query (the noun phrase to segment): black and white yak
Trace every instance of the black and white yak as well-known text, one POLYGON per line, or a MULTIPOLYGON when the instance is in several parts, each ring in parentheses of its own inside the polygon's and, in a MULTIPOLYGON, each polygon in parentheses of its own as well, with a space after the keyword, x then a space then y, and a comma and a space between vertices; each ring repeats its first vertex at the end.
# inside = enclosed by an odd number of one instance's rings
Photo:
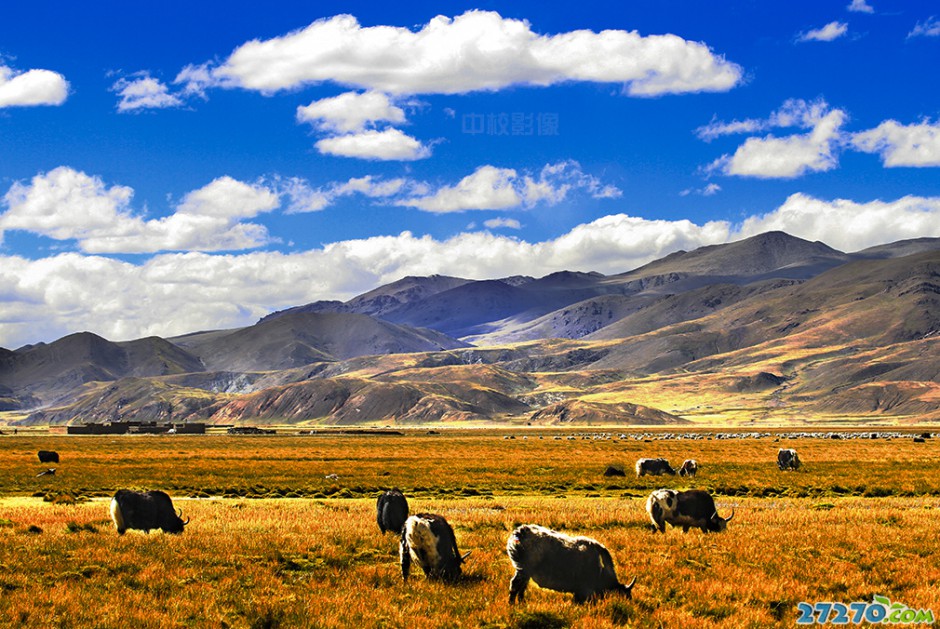
POLYGON ((184 522, 181 517, 182 512, 175 511, 170 497, 164 491, 155 491, 139 492, 122 489, 116 492, 110 503, 110 510, 111 518, 119 535, 123 535, 127 529, 141 530, 147 533, 154 529, 160 529, 167 533, 180 534, 189 522, 189 518, 184 522))
POLYGON ((377 522, 380 530, 383 534, 390 531, 396 533, 400 533, 401 529, 408 517, 409 513, 409 509, 407 500, 403 494, 398 488, 386 491, 380 495, 377 501, 377 522))
POLYGON ((636 578, 626 585, 621 584, 618 580, 610 553, 602 544, 588 537, 573 537, 535 524, 526 524, 516 528, 509 537, 507 544, 507 552, 511 562, 516 571, 510 583, 509 602, 524 601, 526 588, 530 579, 543 588, 574 594, 575 602, 580 603, 604 595, 608 592, 620 592, 630 599, 636 578))
POLYGON ((782 448, 778 450, 777 463, 780 470, 798 470, 801 465, 801 462, 795 449, 784 449, 782 448))
POLYGON ((683 462, 678 472, 679 476, 693 478, 695 477, 698 469, 698 464, 696 460, 692 459, 688 459, 683 462))
POLYGON ((659 489, 652 492, 648 498, 646 508, 652 523, 653 531, 665 532, 665 524, 669 523, 672 527, 682 527, 685 533, 691 528, 699 528, 704 532, 723 532, 734 515, 734 509, 728 518, 723 518, 718 515, 712 496, 704 490, 677 491, 670 489, 659 489))
POLYGON ((667 460, 663 458, 641 458, 636 461, 635 468, 637 478, 646 475, 661 475, 665 474, 675 476, 676 472, 671 466, 667 460))
POLYGON ((401 537, 399 546, 400 562, 403 580, 408 581, 412 561, 418 564, 429 579, 438 579, 446 581, 457 581, 461 576, 463 563, 471 552, 460 555, 453 530, 444 517, 435 514, 421 513, 408 517, 401 529, 401 537))

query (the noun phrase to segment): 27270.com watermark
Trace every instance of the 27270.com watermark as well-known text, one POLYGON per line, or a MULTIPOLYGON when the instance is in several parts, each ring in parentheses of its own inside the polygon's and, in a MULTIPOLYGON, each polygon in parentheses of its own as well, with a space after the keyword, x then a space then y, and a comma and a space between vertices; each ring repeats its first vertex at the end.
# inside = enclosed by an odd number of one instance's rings
POLYGON ((874 596, 872 602, 854 602, 846 604, 834 602, 798 603, 797 608, 799 615, 796 621, 797 625, 822 624, 842 625, 865 623, 895 625, 931 625, 936 621, 932 610, 910 608, 906 605, 898 602, 893 603, 885 596, 874 596))

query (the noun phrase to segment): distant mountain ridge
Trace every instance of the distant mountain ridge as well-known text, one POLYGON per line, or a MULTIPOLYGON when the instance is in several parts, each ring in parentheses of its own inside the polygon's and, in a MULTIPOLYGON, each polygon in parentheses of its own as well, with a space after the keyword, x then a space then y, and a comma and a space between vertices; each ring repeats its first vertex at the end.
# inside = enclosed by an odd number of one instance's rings
POLYGON ((677 253, 619 275, 564 271, 537 278, 521 275, 493 280, 472 280, 447 276, 407 277, 344 302, 321 301, 276 312, 245 328, 197 332, 169 339, 149 338, 115 343, 87 332, 13 350, 0 348, 0 410, 36 409, 30 423, 92 421, 128 418, 177 421, 368 424, 498 421, 659 424, 678 423, 699 412, 701 396, 728 405, 722 416, 735 416, 752 403, 759 417, 791 417, 796 413, 940 417, 940 239, 912 239, 848 254, 776 231, 739 241, 677 253))

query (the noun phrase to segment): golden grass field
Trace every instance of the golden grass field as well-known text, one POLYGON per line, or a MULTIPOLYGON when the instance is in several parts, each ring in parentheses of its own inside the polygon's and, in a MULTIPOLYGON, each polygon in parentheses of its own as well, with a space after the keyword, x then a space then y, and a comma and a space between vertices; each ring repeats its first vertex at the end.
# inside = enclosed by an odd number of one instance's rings
POLYGON ((587 429, 555 432, 525 432, 469 431, 416 432, 405 436, 162 436, 76 437, 37 435, 0 436, 0 627, 753 627, 794 626, 798 601, 871 601, 878 594, 917 608, 940 610, 940 439, 852 440, 620 440, 566 439, 587 429), (509 608, 507 587, 513 572, 503 549, 513 526, 530 522, 598 539, 612 552, 622 581, 638 575, 632 602, 613 596, 576 606, 570 596, 530 587, 526 603, 509 608), (375 496, 394 485, 408 494, 412 511, 440 512, 453 525, 461 551, 471 550, 463 583, 449 585, 425 581, 419 570, 408 584, 401 583, 395 536, 380 534, 375 522, 375 496), (712 489, 721 515, 737 512, 726 533, 709 535, 668 528, 664 536, 646 529, 645 496, 659 486, 712 489), (108 497, 119 487, 164 489, 192 521, 182 536, 131 531, 119 538, 108 518, 108 497), (642 455, 699 459, 699 478, 634 478, 631 464, 642 455), (806 466, 801 471, 781 473, 774 463, 777 447, 797 447, 806 466), (39 477, 38 449, 54 449, 62 455, 56 476, 39 477), (624 465, 627 477, 603 477, 608 464, 624 465))

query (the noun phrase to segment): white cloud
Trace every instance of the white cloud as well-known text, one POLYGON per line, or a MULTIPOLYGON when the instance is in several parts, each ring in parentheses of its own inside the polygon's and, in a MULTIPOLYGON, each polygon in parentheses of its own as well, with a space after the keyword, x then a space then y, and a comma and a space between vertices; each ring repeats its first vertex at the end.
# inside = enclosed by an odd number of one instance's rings
POLYGON ((315 143, 317 150, 323 154, 364 159, 388 161, 410 161, 427 158, 431 155, 430 149, 419 141, 395 128, 390 128, 380 131, 372 130, 324 138, 315 143))
POLYGON ((413 184, 404 178, 398 178, 387 180, 381 180, 369 175, 358 178, 351 178, 347 182, 340 184, 336 184, 331 190, 332 194, 337 195, 347 195, 355 193, 360 193, 366 196, 374 198, 389 197, 400 193, 408 186, 413 184))
POLYGON ((747 218, 736 233, 745 237, 772 230, 780 230, 808 240, 818 240, 843 251, 855 251, 872 246, 904 239, 940 236, 940 197, 925 197, 907 196, 892 202, 876 201, 860 203, 844 199, 828 201, 798 193, 790 196, 781 207, 766 215, 747 218))
POLYGON ((153 109, 179 107, 184 104, 182 99, 177 95, 169 93, 168 88, 164 83, 152 77, 147 72, 135 74, 133 79, 121 78, 112 85, 111 90, 118 93, 121 98, 117 107, 119 112, 137 111, 143 109, 153 109))
POLYGON ((712 196, 721 191, 721 186, 712 182, 702 188, 682 190, 679 195, 684 197, 693 194, 704 196, 712 196))
POLYGON ((17 106, 60 105, 66 101, 69 91, 69 84, 63 75, 49 70, 41 69, 33 69, 23 72, 18 72, 11 68, 0 64, 0 108, 17 106))
POLYGON ((433 193, 426 196, 412 198, 399 201, 399 205, 414 207, 430 212, 439 213, 458 212, 468 210, 489 210, 516 207, 522 204, 522 199, 512 184, 518 175, 514 169, 498 168, 487 164, 476 169, 474 173, 465 177, 454 186, 443 186, 433 193))
POLYGON ((940 20, 933 16, 932 16, 923 22, 918 22, 907 37, 936 37, 940 36, 940 20))
POLYGON ((754 133, 762 130, 767 127, 767 123, 763 121, 753 119, 737 120, 729 122, 721 122, 714 119, 707 125, 698 128, 694 131, 699 139, 709 142, 714 139, 726 135, 745 133, 754 133))
POLYGON ((742 68, 713 53, 706 45, 669 34, 642 36, 635 31, 607 30, 597 33, 585 29, 546 36, 535 33, 527 21, 505 18, 494 12, 472 10, 453 18, 437 16, 417 31, 395 26, 362 27, 351 14, 318 20, 305 28, 264 41, 254 40, 241 45, 220 66, 187 66, 176 80, 200 94, 209 86, 234 87, 270 92, 329 81, 394 94, 451 94, 500 89, 513 85, 545 86, 567 81, 580 81, 625 84, 626 93, 637 96, 729 90, 741 81, 742 68))
POLYGON ((870 13, 868 14, 874 13, 874 8, 865 1, 867 0, 852 0, 850 4, 846 7, 848 11, 853 12, 870 13))
POLYGON ((307 213, 323 210, 332 203, 332 195, 320 189, 313 189, 307 180, 295 177, 277 181, 280 192, 288 197, 288 206, 286 210, 287 214, 307 213))
POLYGON ((869 153, 879 153, 885 167, 910 166, 917 167, 940 166, 940 123, 923 122, 919 124, 903 125, 893 120, 887 120, 874 129, 854 134, 851 139, 851 143, 858 150, 869 153))
POLYGON ((847 23, 833 21, 818 29, 813 29, 801 34, 797 37, 797 42, 819 41, 826 42, 830 42, 846 34, 848 27, 847 23))
POLYGON ((206 98, 206 92, 209 88, 219 86, 218 80, 212 77, 212 73, 211 62, 198 65, 188 65, 182 69, 174 79, 174 84, 182 85, 182 93, 188 96, 193 95, 197 96, 201 98, 206 98))
POLYGON ((830 111, 829 105, 822 98, 811 101, 800 99, 789 99, 776 111, 771 113, 767 119, 747 119, 739 121, 724 122, 717 120, 714 116, 710 123, 695 130, 696 135, 701 139, 708 142, 725 135, 754 133, 777 127, 797 127, 809 129, 817 125, 830 111))
POLYGON ((231 219, 252 218, 261 213, 276 209, 279 205, 279 200, 276 194, 262 185, 245 183, 223 175, 200 189, 187 193, 177 207, 177 213, 231 219))
POLYGON ((259 224, 240 222, 279 207, 279 195, 259 184, 247 184, 228 177, 220 177, 207 185, 184 196, 172 215, 148 221, 132 214, 130 206, 133 190, 124 186, 107 187, 101 179, 67 167, 59 167, 47 173, 37 175, 27 184, 15 182, 3 198, 8 209, 0 217, 0 231, 23 230, 58 240, 76 240, 82 250, 91 253, 148 253, 167 250, 193 250, 212 251, 254 248, 271 242, 266 228, 259 224))
POLYGON ((387 95, 379 92, 347 92, 334 97, 321 99, 297 108, 297 121, 314 124, 321 130, 345 133, 362 131, 376 122, 404 123, 406 119, 403 110, 392 103, 387 95))
POLYGON ((698 130, 700 137, 710 138, 729 133, 732 127, 746 126, 755 129, 793 126, 811 129, 806 133, 780 137, 770 136, 749 138, 731 155, 723 155, 706 167, 706 171, 738 176, 765 178, 794 178, 810 172, 829 171, 838 164, 837 150, 842 136, 841 128, 847 117, 843 110, 829 108, 825 101, 819 100, 810 102, 794 99, 786 102, 781 109, 775 112, 766 120, 747 120, 747 124, 714 122, 698 130))
POLYGON ((522 226, 520 222, 516 219, 500 217, 484 221, 484 226, 489 229, 506 228, 520 230, 522 226))
POLYGON ((413 207, 435 213, 459 212, 469 210, 490 210, 520 207, 530 207, 540 204, 554 205, 564 200, 572 190, 583 190, 594 198, 618 198, 623 192, 615 186, 602 183, 597 177, 583 172, 579 163, 572 159, 543 166, 537 179, 529 174, 520 175, 516 170, 488 165, 481 166, 454 186, 443 186, 433 192, 417 193, 412 197, 396 201, 397 205, 413 207))
POLYGON ((0 256, 0 284, 5 292, 0 304, 0 339, 5 347, 13 348, 28 342, 54 339, 77 330, 89 330, 116 341, 152 335, 171 336, 202 329, 228 328, 249 325, 271 310, 328 298, 345 299, 405 276, 439 273, 482 279, 518 274, 520 268, 535 276, 566 269, 619 273, 671 252, 726 240, 728 225, 717 223, 699 227, 687 221, 650 221, 618 214, 578 227, 557 239, 534 243, 484 232, 464 233, 443 241, 409 233, 338 242, 301 253, 252 252, 235 255, 196 253, 160 254, 137 264, 101 257, 69 253, 39 260, 29 260, 15 256, 0 256))
POLYGON ((134 192, 131 188, 120 186, 107 187, 102 180, 66 167, 59 167, 47 173, 36 175, 29 184, 15 182, 2 199, 8 210, 0 216, 0 230, 24 230, 61 240, 75 238, 81 239, 102 231, 123 229, 131 219, 129 205, 134 192))
POLYGON ((896 201, 860 203, 842 199, 828 201, 797 193, 767 215, 750 217, 737 230, 722 220, 699 225, 686 220, 649 220, 618 213, 578 226, 555 239, 533 242, 486 232, 463 233, 443 241, 410 233, 330 243, 321 248, 297 253, 255 252, 225 255, 201 253, 160 254, 137 263, 71 253, 36 260, 0 255, 0 338, 5 347, 14 348, 25 343, 54 339, 77 330, 89 330, 118 341, 150 335, 170 336, 202 329, 228 328, 249 325, 269 311, 322 299, 345 299, 407 275, 445 274, 483 280, 521 273, 539 276, 563 269, 609 273, 625 272, 678 250, 728 242, 776 228, 810 240, 821 240, 845 252, 906 238, 940 235, 940 197, 905 197, 896 201))

